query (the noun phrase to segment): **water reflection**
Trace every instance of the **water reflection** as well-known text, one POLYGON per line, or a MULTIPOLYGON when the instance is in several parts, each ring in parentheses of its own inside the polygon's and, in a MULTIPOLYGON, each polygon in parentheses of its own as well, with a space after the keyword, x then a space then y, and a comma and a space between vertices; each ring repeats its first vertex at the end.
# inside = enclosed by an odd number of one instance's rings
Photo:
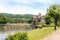
POLYGON ((18 30, 28 30, 32 29, 31 24, 0 24, 0 32, 3 31, 3 32, 6 31, 18 30))
POLYGON ((31 31, 32 29, 32 25, 30 24, 25 24, 27 23, 21 24, 22 23, 18 24, 0 24, 0 40, 5 40, 5 39, 9 34, 13 34, 15 32, 27 31, 31 31))

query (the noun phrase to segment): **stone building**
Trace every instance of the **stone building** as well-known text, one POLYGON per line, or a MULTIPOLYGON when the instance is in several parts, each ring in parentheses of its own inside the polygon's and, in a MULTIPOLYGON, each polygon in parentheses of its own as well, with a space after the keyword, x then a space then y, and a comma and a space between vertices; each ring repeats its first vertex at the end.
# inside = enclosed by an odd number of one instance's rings
POLYGON ((42 16, 40 12, 38 15, 32 17, 33 23, 33 27, 37 27, 35 26, 39 24, 37 23, 41 23, 44 24, 45 22, 44 18, 42 16))

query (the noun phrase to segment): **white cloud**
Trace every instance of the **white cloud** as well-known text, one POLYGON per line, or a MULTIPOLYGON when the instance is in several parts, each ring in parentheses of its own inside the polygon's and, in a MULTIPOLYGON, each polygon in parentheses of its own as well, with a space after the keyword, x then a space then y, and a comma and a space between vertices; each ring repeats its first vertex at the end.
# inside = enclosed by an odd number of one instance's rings
POLYGON ((17 14, 38 14, 39 12, 43 13, 43 11, 38 9, 33 9, 30 7, 25 6, 21 6, 17 7, 19 6, 13 7, 12 8, 10 7, 11 8, 0 5, 0 13, 6 13, 17 14))
MULTIPOLYGON (((0 5, 0 13, 3 12, 1 13, 5 13, 18 14, 39 14, 37 13, 41 12, 43 16, 45 13, 45 11, 38 9, 34 9, 31 7, 27 6, 23 6, 19 5, 21 6, 18 5, 13 7, 9 7, 6 2, 5 4, 4 1, 0 1, 1 2, 0 5)), ((19 2, 27 4, 33 2, 31 3, 35 2, 45 3, 49 1, 45 0, 12 0, 15 2, 19 2)), ((33 4, 31 4, 31 5, 32 5, 33 4)))

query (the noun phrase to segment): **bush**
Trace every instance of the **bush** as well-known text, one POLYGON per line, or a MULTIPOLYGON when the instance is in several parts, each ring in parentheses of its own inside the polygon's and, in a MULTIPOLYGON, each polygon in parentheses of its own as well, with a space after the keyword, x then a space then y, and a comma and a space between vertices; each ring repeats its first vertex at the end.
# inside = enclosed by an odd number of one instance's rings
POLYGON ((4 40, 28 40, 28 37, 26 32, 20 32, 16 33, 13 35, 7 36, 9 37, 4 40))
POLYGON ((38 28, 42 28, 42 25, 37 25, 38 28))

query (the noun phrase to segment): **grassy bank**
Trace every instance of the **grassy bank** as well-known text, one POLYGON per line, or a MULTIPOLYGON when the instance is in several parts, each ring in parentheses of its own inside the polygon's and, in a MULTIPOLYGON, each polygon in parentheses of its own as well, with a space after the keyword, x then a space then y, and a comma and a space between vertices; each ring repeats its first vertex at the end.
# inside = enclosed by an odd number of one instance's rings
MULTIPOLYGON (((11 35, 10 36, 9 35, 7 39, 10 40, 11 38, 13 38, 13 40, 20 40, 21 39, 22 40, 22 39, 25 40, 26 39, 26 40, 39 40, 49 35, 54 31, 54 27, 43 27, 42 29, 36 29, 29 32, 27 32, 26 36, 24 32, 21 33, 21 32, 17 32, 17 34, 11 35), (15 35, 17 35, 15 36, 15 35), (27 37, 26 37, 27 36, 27 37)), ((57 29, 60 29, 60 27, 57 27, 57 29)))
POLYGON ((54 27, 45 27, 41 29, 36 29, 28 33, 29 39, 30 40, 39 40, 48 35, 54 31, 53 28, 54 27))

